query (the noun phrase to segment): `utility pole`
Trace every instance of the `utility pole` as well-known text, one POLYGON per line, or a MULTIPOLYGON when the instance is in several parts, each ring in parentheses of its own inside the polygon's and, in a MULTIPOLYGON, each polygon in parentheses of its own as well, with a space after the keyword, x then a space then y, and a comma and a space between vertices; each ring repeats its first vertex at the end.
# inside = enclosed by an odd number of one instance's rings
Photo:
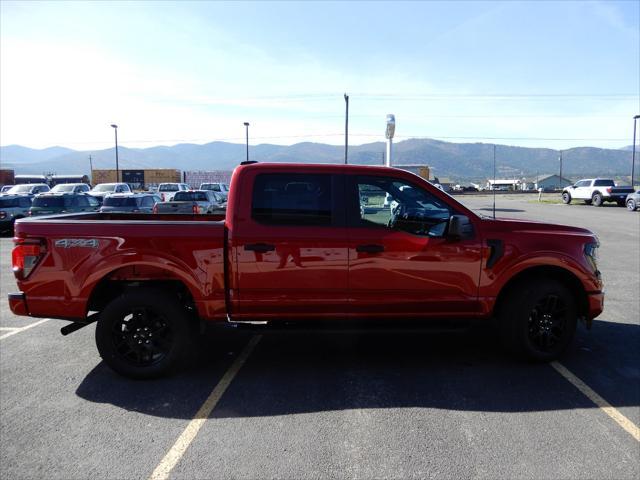
POLYGON ((90 154, 89 156, 90 170, 90 174, 91 182, 92 184, 92 176, 93 172, 92 161, 92 157, 90 154))
POLYGON ((117 132, 118 126, 115 124, 111 124, 111 127, 114 128, 115 134, 115 151, 116 171, 116 183, 120 182, 119 176, 119 172, 118 151, 118 147, 117 132))
POLYGON ((562 154, 564 152, 560 151, 559 154, 560 171, 559 173, 560 181, 559 179, 560 185, 560 190, 562 190, 562 159, 563 161, 562 154))
POLYGON ((348 162, 348 131, 349 109, 349 97, 345 92, 344 96, 346 112, 345 110, 345 142, 344 163, 347 164, 348 162))
POLYGON ((640 115, 636 115, 632 118, 634 118, 634 130, 633 137, 632 156, 632 160, 631 181, 631 187, 634 188, 634 171, 635 163, 636 141, 636 128, 637 120, 640 119, 640 115))

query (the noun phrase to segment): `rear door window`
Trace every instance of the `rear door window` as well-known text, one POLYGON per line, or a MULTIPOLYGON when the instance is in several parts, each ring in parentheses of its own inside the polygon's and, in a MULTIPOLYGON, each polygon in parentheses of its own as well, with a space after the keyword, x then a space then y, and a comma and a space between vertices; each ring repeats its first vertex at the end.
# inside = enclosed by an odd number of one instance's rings
POLYGON ((328 174, 262 174, 256 176, 253 190, 252 205, 252 217, 256 222, 278 225, 305 225, 330 226, 333 222, 332 203, 333 205, 332 176, 328 174))
POLYGON ((594 182, 594 186, 611 186, 611 187, 615 186, 615 184, 613 180, 597 180, 594 182))

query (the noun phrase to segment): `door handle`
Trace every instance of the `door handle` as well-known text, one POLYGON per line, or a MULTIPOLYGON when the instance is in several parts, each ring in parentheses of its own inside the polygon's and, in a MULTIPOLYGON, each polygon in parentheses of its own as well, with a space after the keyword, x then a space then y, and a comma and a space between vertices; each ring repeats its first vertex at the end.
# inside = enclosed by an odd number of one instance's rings
POLYGON ((368 244, 364 245, 359 245, 356 247, 356 251, 360 253, 380 253, 384 251, 384 247, 383 245, 371 244, 368 244))
POLYGON ((258 244, 246 244, 244 247, 245 251, 252 251, 260 253, 264 253, 275 250, 275 246, 273 245, 261 243, 256 243, 258 244))

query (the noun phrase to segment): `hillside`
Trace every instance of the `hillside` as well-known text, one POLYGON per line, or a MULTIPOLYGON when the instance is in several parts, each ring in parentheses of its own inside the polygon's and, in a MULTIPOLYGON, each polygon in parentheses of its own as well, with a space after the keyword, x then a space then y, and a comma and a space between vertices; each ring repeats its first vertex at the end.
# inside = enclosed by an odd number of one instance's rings
MULTIPOLYGON (((394 144, 394 164, 423 164, 431 166, 436 175, 459 180, 482 179, 492 175, 493 144, 475 143, 453 143, 427 139, 410 139, 394 144)), ((119 162, 121 168, 174 168, 182 170, 230 170, 245 158, 245 145, 222 142, 213 142, 204 145, 190 144, 180 144, 172 146, 157 146, 143 149, 119 147, 119 162)), ((89 173, 89 155, 93 156, 93 168, 114 168, 114 148, 95 151, 77 151, 61 147, 53 147, 41 150, 14 145, 0 148, 0 162, 3 168, 11 168, 20 174, 51 172, 62 174, 89 173)), ((602 149, 591 147, 580 147, 563 151, 563 175, 576 177, 629 175, 631 166, 631 152, 627 150, 602 149)), ((552 149, 515 147, 497 144, 496 153, 496 162, 499 176, 528 176, 559 171, 558 152, 552 149)), ((288 146, 265 144, 250 147, 251 160, 269 162, 342 163, 344 158, 344 147, 317 143, 306 142, 288 146)), ((382 164, 385 143, 379 142, 349 147, 349 162, 357 164, 382 164)))

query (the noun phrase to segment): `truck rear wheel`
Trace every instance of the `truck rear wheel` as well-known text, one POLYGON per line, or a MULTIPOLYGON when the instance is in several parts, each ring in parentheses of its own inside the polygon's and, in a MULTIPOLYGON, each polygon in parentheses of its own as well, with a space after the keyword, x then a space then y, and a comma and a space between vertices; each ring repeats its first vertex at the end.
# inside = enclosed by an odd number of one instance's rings
POLYGON ((562 200, 564 204, 570 204, 572 199, 571 195, 567 192, 563 192, 562 196, 562 200))
POLYGON ((602 206, 603 202, 603 198, 601 194, 597 192, 592 195, 592 201, 593 205, 598 207, 602 206))
POLYGON ((192 331, 188 314, 178 302, 159 290, 141 289, 126 292, 109 303, 101 313, 96 330, 96 343, 100 355, 108 366, 118 373, 129 378, 142 379, 155 378, 166 374, 178 367, 185 357, 192 339, 192 331))
POLYGON ((555 280, 544 278, 537 278, 519 284, 510 291, 499 313, 499 326, 503 343, 507 349, 518 355, 534 361, 550 361, 556 359, 567 347, 573 338, 577 322, 577 306, 573 295, 563 284, 555 280))

